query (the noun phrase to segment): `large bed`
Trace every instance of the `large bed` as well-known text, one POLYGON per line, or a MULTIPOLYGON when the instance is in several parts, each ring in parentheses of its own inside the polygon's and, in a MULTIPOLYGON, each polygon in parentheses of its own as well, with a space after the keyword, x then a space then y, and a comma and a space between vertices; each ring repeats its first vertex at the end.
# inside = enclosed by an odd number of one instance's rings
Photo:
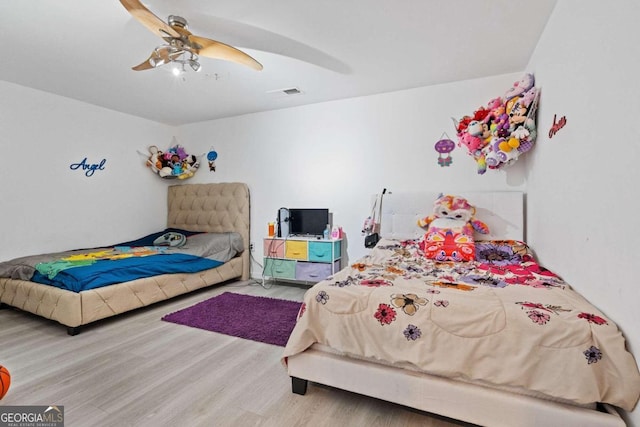
POLYGON ((335 387, 483 426, 625 426, 616 407, 632 411, 640 394, 640 376, 635 360, 625 347, 625 340, 614 322, 581 296, 559 276, 539 265, 532 250, 524 242, 523 194, 519 192, 461 194, 477 207, 476 218, 485 222, 492 232, 476 242, 475 262, 441 262, 425 257, 423 233, 415 223, 431 212, 436 193, 403 193, 386 195, 382 223, 382 238, 369 254, 307 291, 294 329, 283 354, 283 361, 291 378, 293 393, 306 394, 309 381, 335 387))
MULTIPOLYGON (((56 321, 65 326, 70 335, 78 334, 81 326, 202 288, 234 279, 248 280, 250 276, 249 230, 250 218, 249 188, 244 183, 214 183, 175 185, 168 187, 167 201, 168 207, 167 229, 160 232, 183 231, 180 236, 188 235, 194 240, 207 236, 221 235, 226 239, 233 240, 235 248, 223 261, 201 260, 206 263, 191 266, 188 273, 174 272, 135 279, 74 292, 73 287, 61 288, 16 277, 16 272, 0 278, 0 305, 11 306, 56 321)), ((112 250, 138 251, 137 247, 116 245, 112 250)), ((199 261, 191 255, 178 254, 174 256, 191 261, 199 261)), ((173 248, 163 245, 155 249, 163 252, 160 257, 173 248)), ((106 272, 102 272, 95 277, 104 277, 106 272)), ((158 264, 168 264, 164 260, 158 264)), ((88 250, 83 250, 79 253, 84 254, 88 250)), ((81 270, 74 268, 67 271, 81 270)))

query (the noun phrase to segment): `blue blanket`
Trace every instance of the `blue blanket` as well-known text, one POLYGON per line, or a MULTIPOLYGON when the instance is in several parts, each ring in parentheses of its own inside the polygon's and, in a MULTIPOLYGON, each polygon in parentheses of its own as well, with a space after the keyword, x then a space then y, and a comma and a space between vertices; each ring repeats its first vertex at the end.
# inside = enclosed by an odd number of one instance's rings
POLYGON ((204 270, 215 268, 223 264, 222 262, 186 254, 160 254, 141 257, 135 257, 112 260, 99 260, 90 265, 69 268, 59 272, 52 279, 36 271, 31 279, 32 281, 57 287, 75 292, 102 287, 113 284, 162 274, 181 273, 193 273, 204 270))

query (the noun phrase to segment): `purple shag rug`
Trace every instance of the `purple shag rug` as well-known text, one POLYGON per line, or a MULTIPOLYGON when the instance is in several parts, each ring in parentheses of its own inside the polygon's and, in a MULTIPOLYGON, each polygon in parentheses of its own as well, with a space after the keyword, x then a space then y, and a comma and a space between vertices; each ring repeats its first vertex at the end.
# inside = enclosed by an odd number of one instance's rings
POLYGON ((164 316, 161 320, 260 342, 281 346, 285 346, 296 322, 297 316, 301 303, 293 301, 225 292, 218 296, 209 299, 187 308, 164 316))

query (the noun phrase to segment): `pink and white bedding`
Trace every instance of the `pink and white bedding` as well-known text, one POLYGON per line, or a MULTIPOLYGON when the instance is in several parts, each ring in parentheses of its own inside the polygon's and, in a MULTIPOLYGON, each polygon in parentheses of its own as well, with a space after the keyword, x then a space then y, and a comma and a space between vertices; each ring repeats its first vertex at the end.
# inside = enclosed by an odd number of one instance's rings
POLYGON ((441 262, 425 257, 421 240, 400 240, 382 239, 370 254, 326 280, 317 284, 307 292, 295 327, 283 354, 283 361, 310 348, 327 348, 346 357, 361 358, 400 368, 492 387, 522 389, 553 399, 584 405, 602 401, 632 411, 640 395, 640 376, 634 357, 625 349, 625 340, 614 322, 586 300, 559 277, 538 264, 524 242, 511 240, 476 242, 476 260, 469 262, 441 262))

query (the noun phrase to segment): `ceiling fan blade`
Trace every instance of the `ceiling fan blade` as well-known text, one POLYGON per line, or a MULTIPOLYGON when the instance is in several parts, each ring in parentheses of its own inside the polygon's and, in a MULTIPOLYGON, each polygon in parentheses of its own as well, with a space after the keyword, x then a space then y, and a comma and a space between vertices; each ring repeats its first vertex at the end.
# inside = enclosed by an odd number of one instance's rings
POLYGON ((206 38, 193 35, 189 35, 188 39, 192 46, 196 51, 198 55, 216 59, 220 59, 242 64, 259 71, 263 69, 263 66, 253 58, 240 50, 226 44, 206 38))
POLYGON ((147 70, 150 69, 155 68, 151 63, 151 56, 150 58, 140 64, 136 65, 137 66, 132 67, 132 70, 139 71, 147 70))
POLYGON ((137 0, 119 0, 122 4, 132 16, 146 27, 152 32, 162 38, 169 36, 172 37, 180 37, 180 34, 172 27, 159 18, 137 0))

